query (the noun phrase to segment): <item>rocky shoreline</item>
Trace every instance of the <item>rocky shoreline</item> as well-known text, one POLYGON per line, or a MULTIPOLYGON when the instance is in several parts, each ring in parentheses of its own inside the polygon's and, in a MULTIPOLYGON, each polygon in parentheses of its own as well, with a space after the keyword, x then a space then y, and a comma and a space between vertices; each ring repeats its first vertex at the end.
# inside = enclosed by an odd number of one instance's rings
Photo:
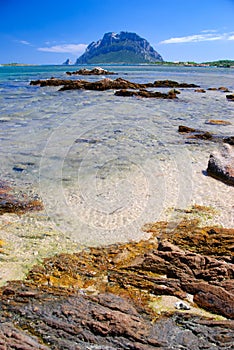
MULTIPOLYGON (((200 221, 199 217, 213 214, 211 208, 194 205, 181 212, 182 218, 176 221, 147 223, 142 227, 142 232, 147 233, 149 239, 135 242, 113 244, 109 246, 78 248, 71 253, 62 247, 53 253, 54 255, 36 263, 32 266, 24 279, 10 281, 0 289, 0 350, 58 349, 65 350, 101 349, 105 350, 124 349, 135 350, 160 349, 164 350, 181 349, 201 350, 206 349, 232 350, 234 338, 234 229, 206 225, 200 221)), ((94 82, 81 80, 52 79, 32 81, 31 85, 63 87, 58 91, 77 89, 104 91, 112 89, 116 90, 114 95, 173 99, 177 98, 178 88, 198 88, 193 84, 187 84, 166 80, 143 84, 134 83, 121 78, 113 80, 105 79, 94 82), (162 87, 172 89, 166 93, 151 91, 145 89, 162 87)), ((183 135, 186 143, 192 139, 201 142, 215 142, 223 148, 219 153, 210 155, 207 168, 207 174, 233 186, 233 136, 223 136, 181 125, 178 131, 183 135)), ((0 182, 0 215, 16 215, 20 217, 43 209, 43 204, 36 198, 30 198, 24 194, 19 198, 7 183, 0 182)), ((4 238, 0 237, 0 254, 4 256, 6 249, 4 238)), ((224 121, 210 119, 207 123, 226 125, 224 121)), ((45 240, 44 245, 50 244, 54 239, 53 235, 50 240, 45 240)), ((42 244, 36 236, 36 246, 42 244)), ((219 89, 221 93, 229 92, 223 88, 219 89)), ((78 139, 77 143, 86 141, 78 139)))
MULTIPOLYGON (((160 222, 145 225, 142 229, 152 234, 149 240, 124 244, 116 244, 105 247, 84 249, 80 253, 70 254, 61 254, 52 258, 45 259, 42 265, 35 266, 29 273, 25 281, 12 281, 0 289, 1 298, 0 325, 0 349, 14 349, 19 347, 23 349, 134 349, 144 350, 149 349, 177 349, 181 348, 198 349, 231 349, 234 337, 234 266, 233 262, 234 229, 226 229, 211 227, 200 227, 198 220, 185 221, 174 227, 172 223, 160 222)), ((209 209, 195 207, 191 211, 209 209)))

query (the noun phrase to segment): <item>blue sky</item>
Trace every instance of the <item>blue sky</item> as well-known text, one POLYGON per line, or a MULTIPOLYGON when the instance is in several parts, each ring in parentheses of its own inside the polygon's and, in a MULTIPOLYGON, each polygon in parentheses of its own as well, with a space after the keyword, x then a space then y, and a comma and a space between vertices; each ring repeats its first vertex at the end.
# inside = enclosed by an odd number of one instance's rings
POLYGON ((234 59, 234 0, 115 0, 29 0, 0 0, 0 63, 16 62, 21 63, 44 64, 60 64, 68 58, 74 62, 84 51, 88 44, 101 38, 105 32, 116 32, 125 31, 134 32, 148 40, 153 47, 161 54, 164 60, 171 61, 191 61, 201 62, 222 59, 234 59))

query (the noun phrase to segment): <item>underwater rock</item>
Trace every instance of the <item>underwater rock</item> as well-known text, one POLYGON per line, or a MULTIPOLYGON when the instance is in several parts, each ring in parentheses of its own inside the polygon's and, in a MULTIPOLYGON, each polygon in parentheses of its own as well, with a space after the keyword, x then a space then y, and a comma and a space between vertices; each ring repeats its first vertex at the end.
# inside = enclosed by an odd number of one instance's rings
POLYGON ((197 129, 196 129, 182 125, 181 124, 178 128, 178 132, 184 134, 189 134, 188 137, 188 138, 193 139, 199 139, 211 141, 216 142, 222 143, 221 142, 225 143, 234 144, 234 137, 232 136, 226 137, 228 136, 218 135, 214 134, 209 132, 197 129))
POLYGON ((43 209, 43 205, 41 201, 37 199, 33 199, 29 198, 25 195, 24 195, 20 197, 16 195, 11 187, 8 186, 6 182, 0 181, 0 215, 4 214, 5 213, 14 213, 21 214, 30 211, 36 211, 41 210, 43 209))

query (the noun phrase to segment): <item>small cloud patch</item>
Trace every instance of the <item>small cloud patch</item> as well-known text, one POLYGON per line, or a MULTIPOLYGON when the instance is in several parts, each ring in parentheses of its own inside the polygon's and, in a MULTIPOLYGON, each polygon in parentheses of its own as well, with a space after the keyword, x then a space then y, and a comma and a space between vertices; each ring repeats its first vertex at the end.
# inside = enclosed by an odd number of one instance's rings
POLYGON ((46 52, 61 53, 70 53, 74 54, 83 53, 85 50, 87 46, 88 45, 82 44, 65 44, 61 45, 56 45, 48 47, 41 47, 36 50, 46 52))

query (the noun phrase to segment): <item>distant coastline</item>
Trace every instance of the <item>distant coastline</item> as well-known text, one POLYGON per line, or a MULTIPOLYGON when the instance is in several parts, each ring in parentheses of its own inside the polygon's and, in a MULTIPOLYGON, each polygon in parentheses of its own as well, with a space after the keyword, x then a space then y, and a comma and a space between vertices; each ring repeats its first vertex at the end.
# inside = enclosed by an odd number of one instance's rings
POLYGON ((160 62, 156 62, 152 64, 154 64, 168 66, 185 66, 204 67, 211 67, 230 68, 234 68, 234 60, 217 60, 219 61, 215 61, 205 62, 199 63, 191 61, 183 62, 184 61, 172 62, 168 61, 160 62))
MULTIPOLYGON (((193 61, 165 61, 159 62, 141 63, 144 64, 148 65, 169 66, 175 66, 196 67, 208 67, 229 68, 234 68, 234 60, 217 60, 219 61, 214 61, 198 63, 193 61)), ((2 63, 4 64, 0 64, 0 66, 8 67, 13 66, 11 67, 18 66, 38 66, 41 64, 36 64, 16 63, 2 63)), ((97 64, 107 65, 107 63, 101 62, 97 64)), ((78 64, 81 65, 88 65, 86 64, 78 64)), ((70 67, 73 64, 69 64, 70 67)), ((58 64, 52 64, 55 65, 60 65, 58 64)), ((67 65, 61 64, 62 65, 66 66, 67 65)), ((95 64, 91 64, 89 65, 93 65, 95 64)), ((47 64, 42 64, 45 65, 47 64)))
POLYGON ((0 64, 0 66, 36 66, 39 64, 28 64, 14 63, 6 63, 4 64, 0 64))

